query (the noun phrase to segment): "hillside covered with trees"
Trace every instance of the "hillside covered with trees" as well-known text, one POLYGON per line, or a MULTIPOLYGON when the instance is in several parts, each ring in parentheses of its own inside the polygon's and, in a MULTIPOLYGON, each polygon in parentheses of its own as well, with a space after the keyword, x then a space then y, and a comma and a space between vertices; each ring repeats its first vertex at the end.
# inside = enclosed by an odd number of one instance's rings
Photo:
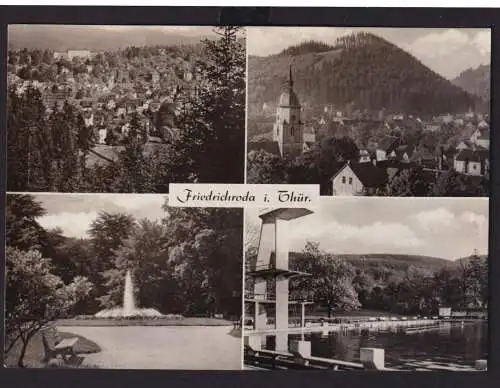
POLYGON ((467 111, 470 107, 474 108, 477 98, 426 67, 417 59, 402 49, 375 35, 368 33, 359 33, 339 38, 335 45, 329 46, 319 42, 305 42, 297 46, 290 47, 279 54, 266 57, 249 57, 249 73, 248 82, 250 115, 257 115, 262 103, 275 104, 288 75, 288 66, 292 64, 296 90, 302 101, 310 106, 330 104, 343 107, 348 104, 353 104, 360 109, 377 110, 384 109, 388 112, 402 112, 424 116, 430 116, 446 112, 450 113, 467 111))
POLYGON ((460 87, 470 93, 478 96, 486 102, 490 103, 489 102, 491 98, 490 92, 491 74, 491 65, 481 65, 476 68, 470 68, 461 73, 461 74, 451 82, 460 87))
MULTIPOLYGON (((477 308, 486 308, 488 304, 488 257, 474 255, 464 259, 451 261, 438 258, 407 255, 375 254, 359 255, 338 255, 321 250, 318 243, 308 242, 302 252, 290 252, 290 268, 313 275, 290 280, 291 299, 311 299, 315 301, 317 309, 327 309, 329 314, 342 313, 362 308, 387 312, 395 314, 412 314, 437 315, 438 306, 449 306, 454 309, 477 308)), ((256 251, 252 248, 247 248, 247 266, 251 267, 256 259, 256 251)), ((251 279, 246 279, 246 289, 250 291, 252 287, 251 279)))

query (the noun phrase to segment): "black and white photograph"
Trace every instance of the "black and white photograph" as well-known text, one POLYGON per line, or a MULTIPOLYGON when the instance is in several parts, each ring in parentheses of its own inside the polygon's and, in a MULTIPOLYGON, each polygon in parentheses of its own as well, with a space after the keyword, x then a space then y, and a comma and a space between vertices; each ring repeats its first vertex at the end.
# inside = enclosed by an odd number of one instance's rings
POLYGON ((490 162, 490 85, 491 33, 490 29, 421 28, 250 27, 247 31, 248 81, 247 156, 247 183, 284 183, 317 184, 321 185, 321 195, 342 196, 488 197, 490 162))
POLYGON ((244 183, 246 67, 245 32, 242 27, 60 25, 10 25, 8 29, 8 50, 7 149, 8 157, 7 190, 11 192, 51 192, 168 193, 168 183, 244 183))
POLYGON ((322 197, 319 206, 314 209, 275 208, 245 210, 245 259, 244 368, 251 370, 309 369, 313 370, 448 371, 487 371, 488 349, 488 198, 411 198, 322 197))
POLYGON ((165 369, 214 370, 239 370, 242 366, 242 335, 241 328, 243 276, 243 209, 221 208, 169 208, 167 196, 155 194, 128 195, 112 194, 8 194, 6 206, 6 258, 5 363, 7 367, 32 368, 165 369))

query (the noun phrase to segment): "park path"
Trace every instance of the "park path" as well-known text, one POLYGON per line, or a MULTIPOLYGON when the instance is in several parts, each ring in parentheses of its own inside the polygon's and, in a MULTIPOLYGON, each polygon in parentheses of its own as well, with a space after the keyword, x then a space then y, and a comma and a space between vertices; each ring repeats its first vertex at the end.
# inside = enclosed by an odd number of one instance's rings
POLYGON ((102 348, 100 353, 85 355, 84 364, 101 368, 132 369, 189 369, 226 370, 241 369, 241 339, 228 335, 231 327, 223 326, 202 327, 198 326, 136 326, 114 327, 86 327, 82 326, 74 327, 64 326, 59 329, 71 333, 77 334, 97 343, 102 348))

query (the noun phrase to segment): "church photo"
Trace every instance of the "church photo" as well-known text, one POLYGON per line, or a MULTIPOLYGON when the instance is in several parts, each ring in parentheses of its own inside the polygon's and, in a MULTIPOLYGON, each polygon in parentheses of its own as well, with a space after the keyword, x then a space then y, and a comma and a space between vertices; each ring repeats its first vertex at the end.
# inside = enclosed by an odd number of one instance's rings
POLYGON ((463 29, 333 28, 305 28, 253 27, 247 29, 248 80, 247 127, 247 184, 318 184, 323 196, 488 197, 490 168, 490 71, 491 37, 488 29, 463 29), (452 33, 458 34, 463 38, 460 49, 452 52, 438 40, 452 33), (439 55, 430 55, 439 49, 439 55))

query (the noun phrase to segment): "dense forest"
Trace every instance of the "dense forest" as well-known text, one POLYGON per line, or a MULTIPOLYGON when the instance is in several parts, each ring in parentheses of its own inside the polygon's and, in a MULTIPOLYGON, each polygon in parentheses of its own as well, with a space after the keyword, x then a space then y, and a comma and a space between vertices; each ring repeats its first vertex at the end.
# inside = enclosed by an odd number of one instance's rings
POLYGON ((248 82, 249 94, 250 116, 259 114, 254 109, 265 103, 275 104, 288 74, 288 66, 292 64, 296 90, 302 102, 312 105, 334 104, 341 107, 353 102, 359 109, 378 110, 385 108, 389 112, 402 112, 424 116, 430 116, 446 112, 452 113, 463 112, 475 107, 478 99, 426 67, 418 60, 400 48, 377 36, 367 33, 358 33, 339 38, 336 44, 330 47, 319 42, 307 42, 290 48, 277 55, 265 57, 249 57, 249 78, 248 82))
MULTIPOLYGON (((62 107, 45 106, 42 91, 29 85, 22 93, 14 85, 9 90, 7 104, 7 161, 8 165, 7 184, 9 191, 112 192, 168 192, 169 182, 208 182, 241 183, 243 179, 243 164, 233 162, 244 158, 245 114, 245 46, 238 27, 224 27, 215 31, 217 39, 207 39, 195 47, 174 47, 167 50, 159 46, 145 47, 129 47, 118 52, 99 54, 89 63, 70 62, 63 59, 54 64, 48 50, 22 50, 8 57, 11 70, 18 67, 18 77, 56 86, 63 68, 71 72, 77 85, 91 84, 100 87, 118 74, 125 78, 116 80, 119 89, 128 83, 143 89, 152 70, 159 65, 167 67, 159 85, 162 93, 168 94, 172 85, 177 86, 187 62, 196 67, 200 80, 195 94, 184 95, 177 101, 179 113, 175 125, 180 129, 174 141, 165 142, 159 147, 151 147, 148 143, 146 120, 135 113, 127 116, 128 134, 115 151, 116 158, 109 158, 98 166, 87 162, 93 155, 97 139, 95 130, 87 126, 81 111, 67 101, 62 107), (47 115, 47 109, 54 111, 47 115)), ((92 86, 81 93, 93 93, 92 86)), ((110 125, 107 132, 113 133, 110 125)))
POLYGON ((94 314, 103 309, 122 306, 123 290, 127 269, 132 273, 138 307, 154 308, 165 314, 181 314, 187 316, 222 314, 229 319, 237 319, 241 314, 242 262, 242 210, 213 208, 170 208, 165 198, 164 218, 158 222, 145 219, 135 219, 130 214, 101 212, 89 226, 88 237, 79 239, 66 237, 60 229, 44 229, 37 220, 46 213, 42 204, 31 195, 12 194, 7 197, 6 210, 6 352, 20 339, 25 345, 44 324, 60 318, 94 314))
MULTIPOLYGON (((439 306, 448 306, 454 309, 475 308, 484 308, 488 306, 488 258, 475 255, 458 260, 452 261, 429 257, 381 254, 369 255, 335 255, 321 250, 318 243, 308 242, 302 252, 291 252, 290 268, 308 273, 313 276, 294 279, 290 282, 291 297, 296 299, 311 298, 315 301, 317 309, 327 309, 330 315, 336 313, 343 313, 361 308, 385 311, 396 314, 412 314, 437 315, 439 306)), ((250 267, 256 259, 256 252, 254 248, 248 248, 246 257, 247 263, 250 267)), ((251 291, 251 279, 246 279, 246 289, 251 291)))

